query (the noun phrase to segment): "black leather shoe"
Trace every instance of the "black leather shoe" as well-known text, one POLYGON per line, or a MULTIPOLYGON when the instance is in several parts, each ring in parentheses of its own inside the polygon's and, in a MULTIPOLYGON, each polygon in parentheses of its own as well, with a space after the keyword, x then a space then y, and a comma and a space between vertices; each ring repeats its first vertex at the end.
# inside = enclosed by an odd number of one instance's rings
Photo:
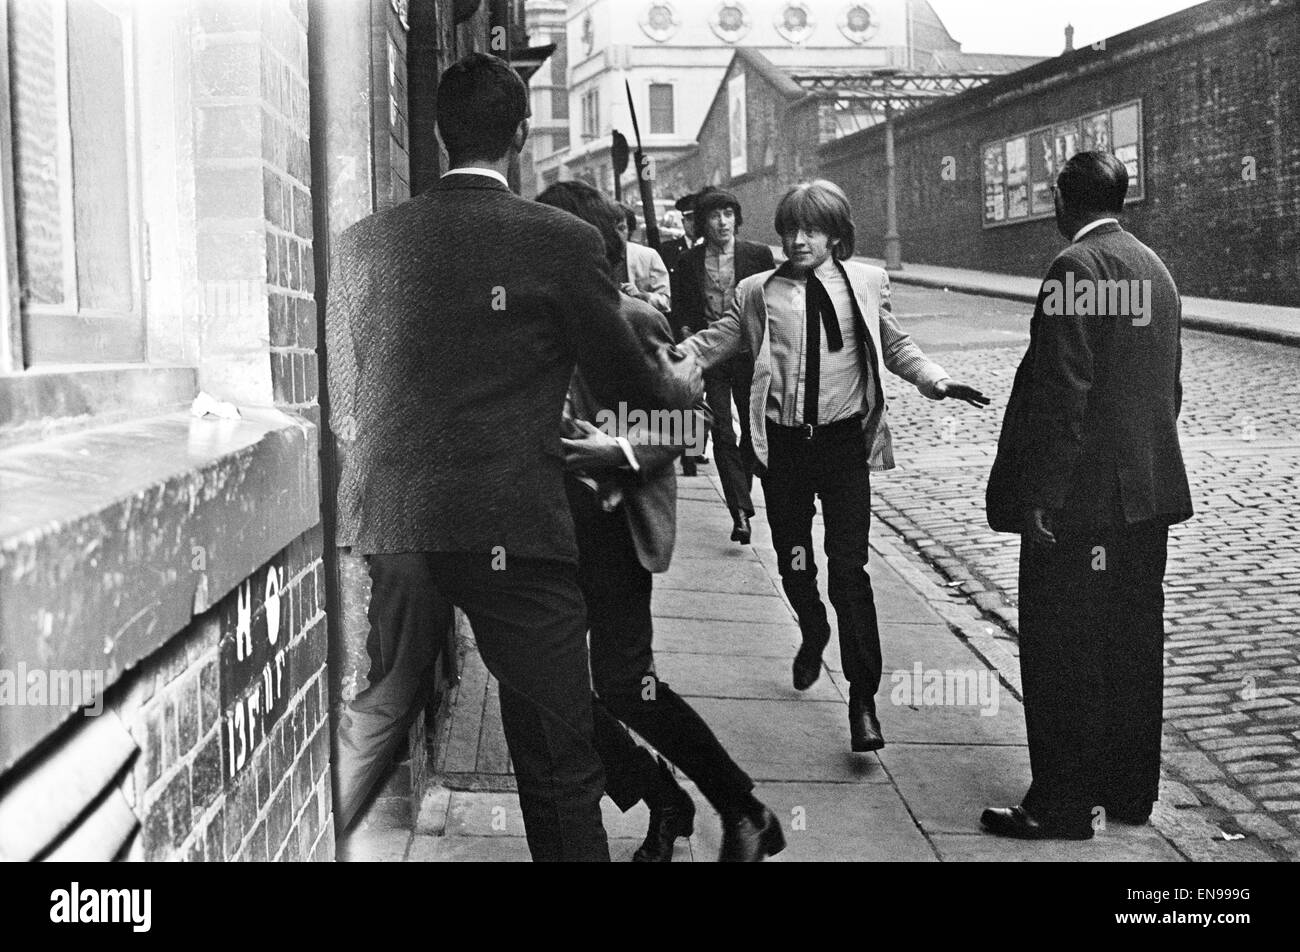
POLYGON ((792 678, 794 688, 799 691, 804 691, 811 687, 819 678, 822 666, 822 649, 813 647, 806 639, 801 645, 795 657, 792 668, 792 678))
POLYGON ((731 536, 731 541, 746 545, 750 543, 751 537, 751 528, 749 516, 744 513, 739 513, 734 518, 734 524, 731 536))
POLYGON ((984 828, 995 835, 1012 838, 1031 840, 1053 839, 1084 840, 1093 838, 1093 829, 1090 823, 1067 826, 1042 822, 1031 815, 1019 805, 1008 808, 988 808, 981 815, 981 823, 984 828))
POLYGON ((885 745, 880 725, 872 705, 855 703, 851 700, 850 704, 849 719, 851 742, 851 751, 856 752, 869 752, 882 749, 885 745))
POLYGON ((672 861, 675 841, 679 837, 688 837, 693 834, 696 809, 692 799, 676 782, 661 757, 659 761, 661 779, 665 792, 650 809, 650 822, 645 840, 633 855, 632 861, 639 863, 667 863, 672 861))
POLYGON ((723 820, 723 836, 719 862, 760 862, 767 857, 777 855, 785 848, 785 839, 778 818, 764 806, 760 823, 747 816, 742 816, 723 820))

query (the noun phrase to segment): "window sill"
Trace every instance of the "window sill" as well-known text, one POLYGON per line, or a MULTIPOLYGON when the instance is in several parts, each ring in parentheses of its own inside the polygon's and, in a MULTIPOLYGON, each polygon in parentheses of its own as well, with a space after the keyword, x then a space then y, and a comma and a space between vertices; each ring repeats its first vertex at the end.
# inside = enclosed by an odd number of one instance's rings
POLYGON ((194 367, 132 365, 94 366, 80 365, 39 367, 13 374, 0 374, 0 447, 49 437, 54 434, 94 426, 102 426, 130 418, 164 413, 187 407, 197 393, 197 371, 194 367))
MULTIPOLYGON (((320 522, 318 436, 312 424, 272 409, 252 409, 240 421, 197 419, 183 411, 61 435, 38 443, 0 448, 0 668, 103 671, 106 686, 160 647, 293 540, 320 522)), ((0 772, 47 735, 71 713, 56 706, 11 706, 0 716, 0 772)))

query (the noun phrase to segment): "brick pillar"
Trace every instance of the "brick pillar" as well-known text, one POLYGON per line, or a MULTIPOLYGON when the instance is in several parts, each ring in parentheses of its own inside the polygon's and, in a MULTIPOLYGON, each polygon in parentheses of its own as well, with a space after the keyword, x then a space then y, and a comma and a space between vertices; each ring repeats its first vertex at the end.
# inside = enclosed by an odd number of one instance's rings
MULTIPOLYGON (((191 6, 190 37, 192 100, 196 133, 197 265, 201 302, 201 387, 241 406, 272 406, 320 425, 314 261, 306 0, 201 0, 191 6)), ((229 662, 226 642, 237 636, 243 612, 256 619, 279 613, 283 659, 271 654, 268 663, 288 672, 283 712, 262 712, 267 736, 250 731, 247 761, 228 751, 225 768, 228 808, 237 812, 226 816, 223 856, 331 858, 333 849, 328 768, 327 643, 321 525, 295 540, 224 600, 205 623, 221 640, 223 718, 228 729, 242 704, 251 725, 261 671, 246 672, 247 663, 229 662), (307 805, 317 813, 312 821, 304 820, 307 805)))
POLYGON ((198 5, 192 22, 193 98, 198 142, 195 181, 198 216, 198 274, 201 290, 201 386, 222 398, 245 405, 277 405, 319 422, 314 287, 305 0, 209 0, 198 5))

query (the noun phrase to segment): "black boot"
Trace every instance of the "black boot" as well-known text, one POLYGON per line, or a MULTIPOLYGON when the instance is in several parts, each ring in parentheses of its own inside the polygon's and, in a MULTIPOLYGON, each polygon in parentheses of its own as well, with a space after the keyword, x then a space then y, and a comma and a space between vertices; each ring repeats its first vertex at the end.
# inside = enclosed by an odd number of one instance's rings
POLYGON ((754 811, 723 817, 723 836, 719 862, 761 862, 767 857, 776 855, 784 850, 786 843, 779 819, 766 807, 758 803, 758 809, 754 811))
POLYGON ((819 678, 822 667, 822 655, 829 638, 829 631, 824 635, 810 638, 805 635, 793 663, 792 670, 793 685, 796 690, 804 691, 811 687, 819 678))
POLYGON ((733 520, 733 529, 730 539, 743 545, 748 545, 751 540, 751 532, 750 517, 746 514, 742 512, 734 515, 733 520))
POLYGON ((653 862, 666 863, 672 861, 676 837, 690 837, 694 831, 695 806, 691 797, 678 784, 661 756, 658 760, 659 775, 655 790, 647 800, 650 810, 649 828, 644 842, 633 855, 633 862, 649 863, 653 862))
POLYGON ((885 744, 875 709, 874 698, 863 698, 855 693, 850 685, 849 717, 852 752, 869 752, 881 749, 885 744))

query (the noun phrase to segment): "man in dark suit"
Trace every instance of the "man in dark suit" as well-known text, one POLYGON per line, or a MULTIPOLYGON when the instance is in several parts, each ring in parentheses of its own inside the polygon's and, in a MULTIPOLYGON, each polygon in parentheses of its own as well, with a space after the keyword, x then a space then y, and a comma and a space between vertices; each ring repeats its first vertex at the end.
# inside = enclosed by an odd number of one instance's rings
POLYGON ((1191 517, 1192 505, 1177 432, 1181 400, 1180 298, 1173 280, 1158 256, 1119 225, 1129 179, 1124 164, 1110 153, 1085 152, 1072 157, 1058 177, 1055 193, 1058 228, 1072 242, 1051 264, 1032 319, 1030 345, 1016 375, 986 496, 991 528, 1022 534, 1019 587, 1021 666, 1033 783, 1020 806, 985 810, 982 825, 999 835, 1023 838, 1090 839, 1099 816, 1135 824, 1146 823, 1158 794, 1162 717, 1163 589, 1169 526, 1191 517))
MULTIPOLYGON (((588 611, 593 684, 600 699, 595 708, 596 746, 606 771, 606 792, 624 812, 644 799, 650 809, 650 830, 632 859, 638 862, 671 862, 675 840, 692 834, 696 809, 690 795, 680 788, 661 758, 658 762, 629 736, 625 723, 692 779, 722 818, 723 836, 720 861, 756 862, 783 849, 784 840, 778 819, 752 795, 753 782, 727 753, 703 719, 655 673, 651 606, 653 574, 668 570, 675 542, 676 506, 675 460, 703 429, 705 414, 702 400, 695 414, 675 415, 677 423, 621 426, 618 413, 596 401, 580 370, 575 376, 570 393, 567 486, 579 544, 579 578, 588 611)), ((614 229, 618 208, 585 182, 561 182, 548 188, 537 201, 567 210, 603 230, 612 262, 618 258, 622 241, 614 229)), ((649 350, 672 344, 671 331, 665 317, 647 304, 624 293, 622 316, 649 350)))
POLYGON ((500 682, 502 721, 515 772, 530 850, 536 860, 609 860, 598 804, 605 779, 594 747, 584 605, 577 579, 577 547, 564 484, 564 453, 558 426, 575 362, 598 397, 686 410, 699 398, 698 371, 669 351, 647 352, 618 315, 620 303, 598 232, 569 215, 522 199, 508 189, 503 171, 528 138, 526 85, 503 60, 476 53, 450 68, 439 81, 437 122, 453 169, 428 193, 361 221, 341 235, 335 250, 326 316, 332 418, 351 441, 342 445, 337 542, 367 556, 372 580, 372 638, 388 644, 433 637, 430 599, 435 589, 467 613, 486 666, 500 682))
MULTIPOLYGON (((683 340, 725 316, 737 284, 744 278, 776 268, 770 247, 738 239, 737 233, 744 220, 739 200, 731 193, 720 189, 702 193, 695 205, 695 220, 706 241, 683 255, 673 275, 673 323, 683 340)), ((751 495, 754 461, 748 409, 751 383, 754 371, 753 355, 746 351, 709 368, 705 376, 706 395, 713 418, 714 451, 727 505, 733 519, 732 541, 747 545, 751 537, 750 519, 755 515, 751 495), (732 419, 733 402, 739 413, 741 439, 737 445, 732 419)))

